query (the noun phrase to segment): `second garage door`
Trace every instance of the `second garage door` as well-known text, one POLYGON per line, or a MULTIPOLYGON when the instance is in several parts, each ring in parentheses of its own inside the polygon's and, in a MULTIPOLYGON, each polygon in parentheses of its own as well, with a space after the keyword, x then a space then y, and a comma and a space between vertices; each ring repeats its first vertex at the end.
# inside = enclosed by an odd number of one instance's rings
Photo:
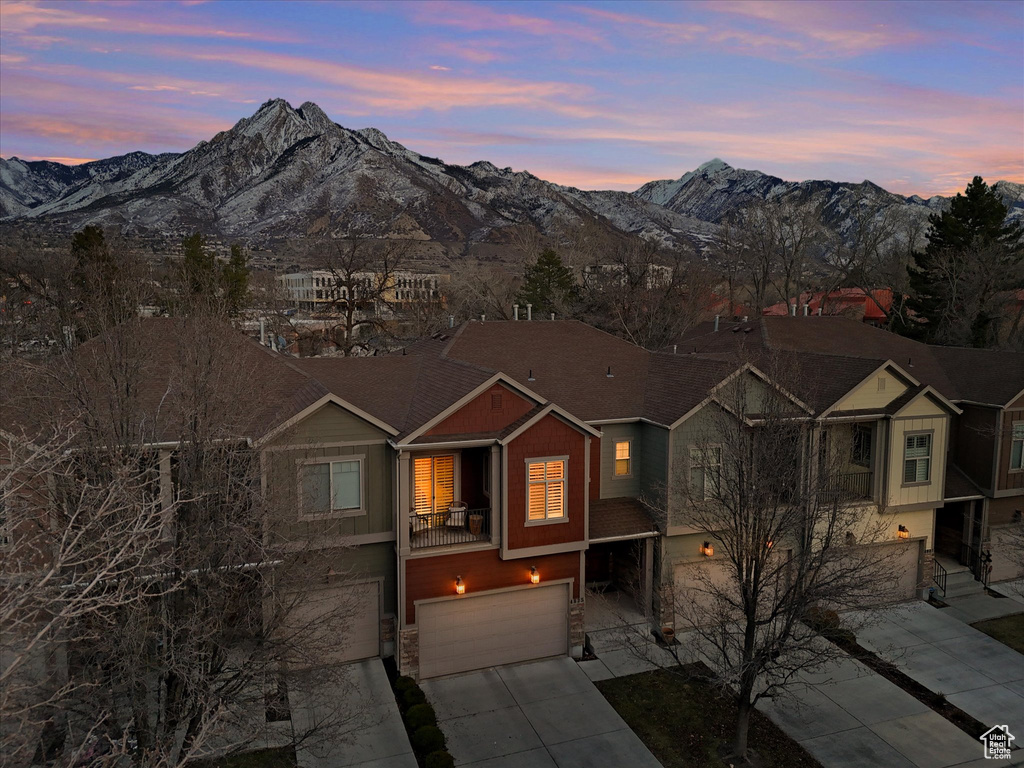
POLYGON ((292 611, 294 626, 309 646, 295 666, 319 666, 339 664, 380 655, 380 595, 378 582, 365 582, 311 590, 292 611))
POLYGON ((417 606, 420 676, 425 678, 499 665, 564 654, 568 652, 568 620, 569 584, 557 584, 433 602, 426 602, 417 606))

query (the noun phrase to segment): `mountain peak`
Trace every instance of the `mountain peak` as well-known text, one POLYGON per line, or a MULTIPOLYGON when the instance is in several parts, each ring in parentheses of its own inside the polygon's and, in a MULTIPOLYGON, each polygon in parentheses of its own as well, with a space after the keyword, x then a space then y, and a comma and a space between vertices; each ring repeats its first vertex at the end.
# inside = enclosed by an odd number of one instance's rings
POLYGON ((715 175, 719 173, 726 172, 733 170, 732 166, 717 157, 698 166, 696 171, 707 175, 715 175))

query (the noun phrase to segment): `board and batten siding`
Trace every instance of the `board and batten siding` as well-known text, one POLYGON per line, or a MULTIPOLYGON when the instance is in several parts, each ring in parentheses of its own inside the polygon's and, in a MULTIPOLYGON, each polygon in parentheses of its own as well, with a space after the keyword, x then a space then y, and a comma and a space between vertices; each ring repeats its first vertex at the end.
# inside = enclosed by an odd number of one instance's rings
POLYGON ((640 489, 640 469, 643 461, 640 422, 617 424, 605 424, 600 426, 603 433, 600 443, 601 461, 600 498, 638 497, 640 489), (616 443, 629 440, 631 452, 630 472, 628 476, 616 476, 615 471, 616 443))
POLYGON ((337 545, 342 537, 384 534, 393 531, 394 503, 393 473, 394 465, 392 450, 386 443, 386 433, 333 404, 327 404, 297 424, 264 448, 263 462, 267 494, 274 506, 274 532, 288 541, 302 541, 313 547, 337 545), (330 514, 317 517, 303 514, 299 482, 301 462, 343 460, 349 457, 362 457, 363 511, 359 514, 330 514))
POLYGON ((878 409, 883 408, 904 393, 908 385, 892 371, 884 370, 861 384, 846 396, 839 404, 836 409, 841 411, 878 409))
POLYGON ((942 502, 944 487, 949 418, 937 405, 922 399, 921 403, 926 401, 934 414, 893 419, 889 444, 888 489, 888 503, 890 507, 942 502), (932 432, 932 450, 929 482, 917 484, 903 484, 905 441, 906 435, 916 432, 932 432))
POLYGON ((1010 469, 1013 424, 1024 422, 1024 409, 1019 409, 1024 403, 1017 401, 1014 408, 1004 410, 1001 415, 999 462, 996 481, 996 491, 1003 491, 1024 489, 1024 471, 1010 469))
POLYGON ((690 448, 710 445, 721 441, 722 418, 727 418, 716 404, 708 404, 672 430, 670 438, 671 442, 671 461, 666 482, 668 501, 668 522, 670 526, 687 525, 684 507, 687 502, 683 484, 688 482, 690 448))

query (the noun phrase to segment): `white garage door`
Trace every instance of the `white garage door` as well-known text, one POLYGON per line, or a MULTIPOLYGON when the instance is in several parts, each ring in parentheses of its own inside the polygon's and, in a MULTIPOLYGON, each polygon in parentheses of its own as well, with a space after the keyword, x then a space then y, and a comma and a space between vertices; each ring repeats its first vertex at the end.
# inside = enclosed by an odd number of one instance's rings
POLYGON ((295 629, 305 648, 295 666, 318 666, 342 663, 380 655, 380 598, 378 581, 319 589, 304 595, 302 600, 291 612, 293 620, 289 622, 295 629))
POLYGON ((885 569, 894 573, 896 578, 895 593, 898 600, 910 600, 918 597, 919 569, 919 564, 923 542, 915 540, 913 541, 897 542, 881 545, 887 553, 885 564, 885 569), (892 553, 892 559, 888 558, 888 553, 892 553))
POLYGON ((533 659, 565 654, 568 650, 568 584, 560 584, 419 604, 417 608, 417 622, 419 630, 420 677, 431 677, 533 659))

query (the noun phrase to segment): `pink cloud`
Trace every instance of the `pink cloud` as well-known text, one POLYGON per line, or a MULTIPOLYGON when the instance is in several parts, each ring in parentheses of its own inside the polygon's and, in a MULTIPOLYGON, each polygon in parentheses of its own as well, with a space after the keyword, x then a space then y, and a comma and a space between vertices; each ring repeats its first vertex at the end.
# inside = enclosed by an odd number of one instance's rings
POLYGON ((22 37, 28 35, 31 41, 33 31, 38 28, 91 29, 111 33, 209 38, 232 38, 282 42, 290 39, 280 35, 228 29, 219 29, 208 25, 178 23, 165 19, 154 21, 152 15, 131 16, 123 13, 123 7, 113 6, 114 13, 106 14, 79 11, 84 5, 75 6, 75 10, 66 7, 56 7, 20 0, 11 0, 3 4, 2 25, 4 32, 22 37))
POLYGON ((457 107, 480 108, 499 106, 515 106, 549 111, 562 114, 595 116, 598 112, 580 103, 592 95, 590 87, 560 82, 517 80, 512 78, 452 76, 446 74, 407 73, 378 70, 310 58, 252 50, 226 50, 214 52, 176 50, 164 52, 197 60, 227 63, 307 78, 330 84, 340 89, 343 95, 359 104, 379 110, 406 111, 426 109, 442 111, 457 107))
POLYGON ((546 38, 572 39, 593 44, 606 44, 606 39, 603 33, 590 27, 565 21, 505 12, 471 2, 451 2, 447 0, 436 0, 429 2, 416 2, 402 5, 413 20, 424 25, 453 27, 472 32, 514 32, 546 38))

